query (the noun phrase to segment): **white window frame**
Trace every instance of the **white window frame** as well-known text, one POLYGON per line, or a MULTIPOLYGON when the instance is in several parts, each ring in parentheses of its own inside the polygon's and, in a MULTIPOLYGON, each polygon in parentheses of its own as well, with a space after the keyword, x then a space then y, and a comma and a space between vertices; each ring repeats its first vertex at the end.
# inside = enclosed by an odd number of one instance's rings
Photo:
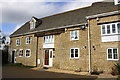
POLYGON ((70 48, 70 59, 79 59, 80 53, 79 52, 79 48, 70 48), (75 53, 75 49, 78 49, 78 57, 75 57, 75 53), (74 49, 74 54, 73 52, 74 56, 74 57, 71 57, 71 49, 74 49))
POLYGON ((48 36, 43 36, 43 42, 46 44, 53 44, 54 42, 54 35, 46 35, 48 36))
POLYGON ((23 51, 23 49, 20 49, 19 52, 19 56, 19 57, 23 57, 23 52, 22 52, 22 56, 20 56, 21 53, 20 52, 21 51, 23 51))
POLYGON ((102 36, 107 35, 115 35, 116 33, 116 35, 119 34, 120 34, 119 32, 118 34, 118 28, 117 24, 120 24, 120 22, 116 22, 114 23, 110 23, 101 25, 101 34, 102 36), (110 25, 110 33, 108 34, 107 33, 107 25, 110 25), (115 33, 113 33, 112 29, 112 25, 115 24, 115 33), (104 25, 105 27, 105 34, 103 34, 102 26, 104 25))
POLYGON ((26 49, 25 52, 25 57, 31 57, 31 50, 30 49, 26 49), (29 55, 30 53, 30 56, 26 56, 26 51, 29 50, 30 51, 29 55))
POLYGON ((29 44, 31 43, 31 37, 29 36, 27 37, 26 38, 26 44, 29 44), (28 42, 29 42, 30 43, 28 43, 28 42))
POLYGON ((118 48, 107 48, 107 60, 119 60, 119 55, 118 48), (112 51, 112 59, 109 59, 108 56, 108 49, 111 49, 112 51), (117 49, 117 55, 118 59, 114 59, 114 56, 113 49, 117 49))
POLYGON ((30 22, 30 30, 34 29, 36 25, 36 21, 33 17, 30 22))
POLYGON ((20 46, 21 42, 21 40, 22 39, 18 38, 16 40, 16 46, 20 46))
POLYGON ((72 31, 70 31, 70 38, 71 41, 76 40, 80 40, 79 39, 79 30, 74 30, 72 31), (75 34, 75 31, 77 31, 77 36, 78 38, 76 39, 75 38, 75 36, 76 35, 72 35, 71 36, 72 32, 75 34), (71 38, 73 36, 74 38, 71 38))
POLYGON ((119 3, 120 0, 115 0, 114 1, 115 5, 116 5, 120 4, 120 1, 119 3))

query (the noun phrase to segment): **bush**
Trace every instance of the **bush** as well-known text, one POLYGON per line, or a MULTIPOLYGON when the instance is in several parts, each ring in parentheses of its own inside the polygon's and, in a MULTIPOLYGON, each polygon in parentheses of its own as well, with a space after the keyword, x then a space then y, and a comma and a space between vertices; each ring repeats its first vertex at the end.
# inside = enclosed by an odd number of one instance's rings
POLYGON ((120 75, 120 60, 119 62, 115 64, 115 68, 116 68, 117 75, 120 75))

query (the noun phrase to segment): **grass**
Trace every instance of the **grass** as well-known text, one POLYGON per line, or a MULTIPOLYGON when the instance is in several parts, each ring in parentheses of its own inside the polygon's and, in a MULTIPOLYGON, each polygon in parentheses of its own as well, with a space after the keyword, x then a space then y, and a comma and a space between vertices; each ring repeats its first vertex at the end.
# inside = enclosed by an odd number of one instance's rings
POLYGON ((27 66, 20 63, 9 63, 7 64, 2 65, 5 66, 16 66, 26 68, 35 68, 35 66, 27 66))

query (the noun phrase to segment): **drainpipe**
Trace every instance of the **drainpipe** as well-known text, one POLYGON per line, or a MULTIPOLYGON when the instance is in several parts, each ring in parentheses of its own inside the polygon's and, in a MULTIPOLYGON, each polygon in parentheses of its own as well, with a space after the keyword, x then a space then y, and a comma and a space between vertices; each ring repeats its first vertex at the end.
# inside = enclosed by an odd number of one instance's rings
POLYGON ((91 71, 91 45, 90 41, 91 43, 90 38, 90 22, 88 18, 87 22, 88 20, 88 48, 89 60, 89 74, 91 71))
POLYGON ((36 44, 37 42, 36 47, 36 67, 38 67, 38 37, 36 37, 36 44))

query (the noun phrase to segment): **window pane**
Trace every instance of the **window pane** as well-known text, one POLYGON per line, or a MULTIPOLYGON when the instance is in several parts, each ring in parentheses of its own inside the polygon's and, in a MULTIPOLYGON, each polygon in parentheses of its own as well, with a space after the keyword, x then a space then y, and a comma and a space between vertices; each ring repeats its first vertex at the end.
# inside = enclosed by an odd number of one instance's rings
POLYGON ((74 33, 75 32, 71 31, 71 39, 74 38, 74 33))
POLYGON ((115 24, 112 24, 112 33, 116 33, 116 31, 115 24))
POLYGON ((50 58, 52 58, 52 51, 50 51, 50 58))
POLYGON ((71 49, 71 58, 75 57, 74 56, 74 49, 71 49))
POLYGON ((78 49, 75 49, 75 57, 78 57, 78 49))
POLYGON ((118 33, 120 33, 120 23, 118 23, 117 26, 118 29, 118 33))
POLYGON ((118 55, 116 54, 112 55, 114 56, 114 59, 118 59, 118 55))
POLYGON ((110 34, 110 25, 107 25, 107 34, 110 34))
POLYGON ((76 30, 75 33, 75 39, 78 39, 78 34, 76 30))
POLYGON ((113 49, 113 53, 114 59, 118 59, 117 49, 113 49))
POLYGON ((112 49, 108 49, 108 58, 111 59, 112 59, 112 49))
POLYGON ((102 34, 105 34, 105 25, 102 25, 102 34))

